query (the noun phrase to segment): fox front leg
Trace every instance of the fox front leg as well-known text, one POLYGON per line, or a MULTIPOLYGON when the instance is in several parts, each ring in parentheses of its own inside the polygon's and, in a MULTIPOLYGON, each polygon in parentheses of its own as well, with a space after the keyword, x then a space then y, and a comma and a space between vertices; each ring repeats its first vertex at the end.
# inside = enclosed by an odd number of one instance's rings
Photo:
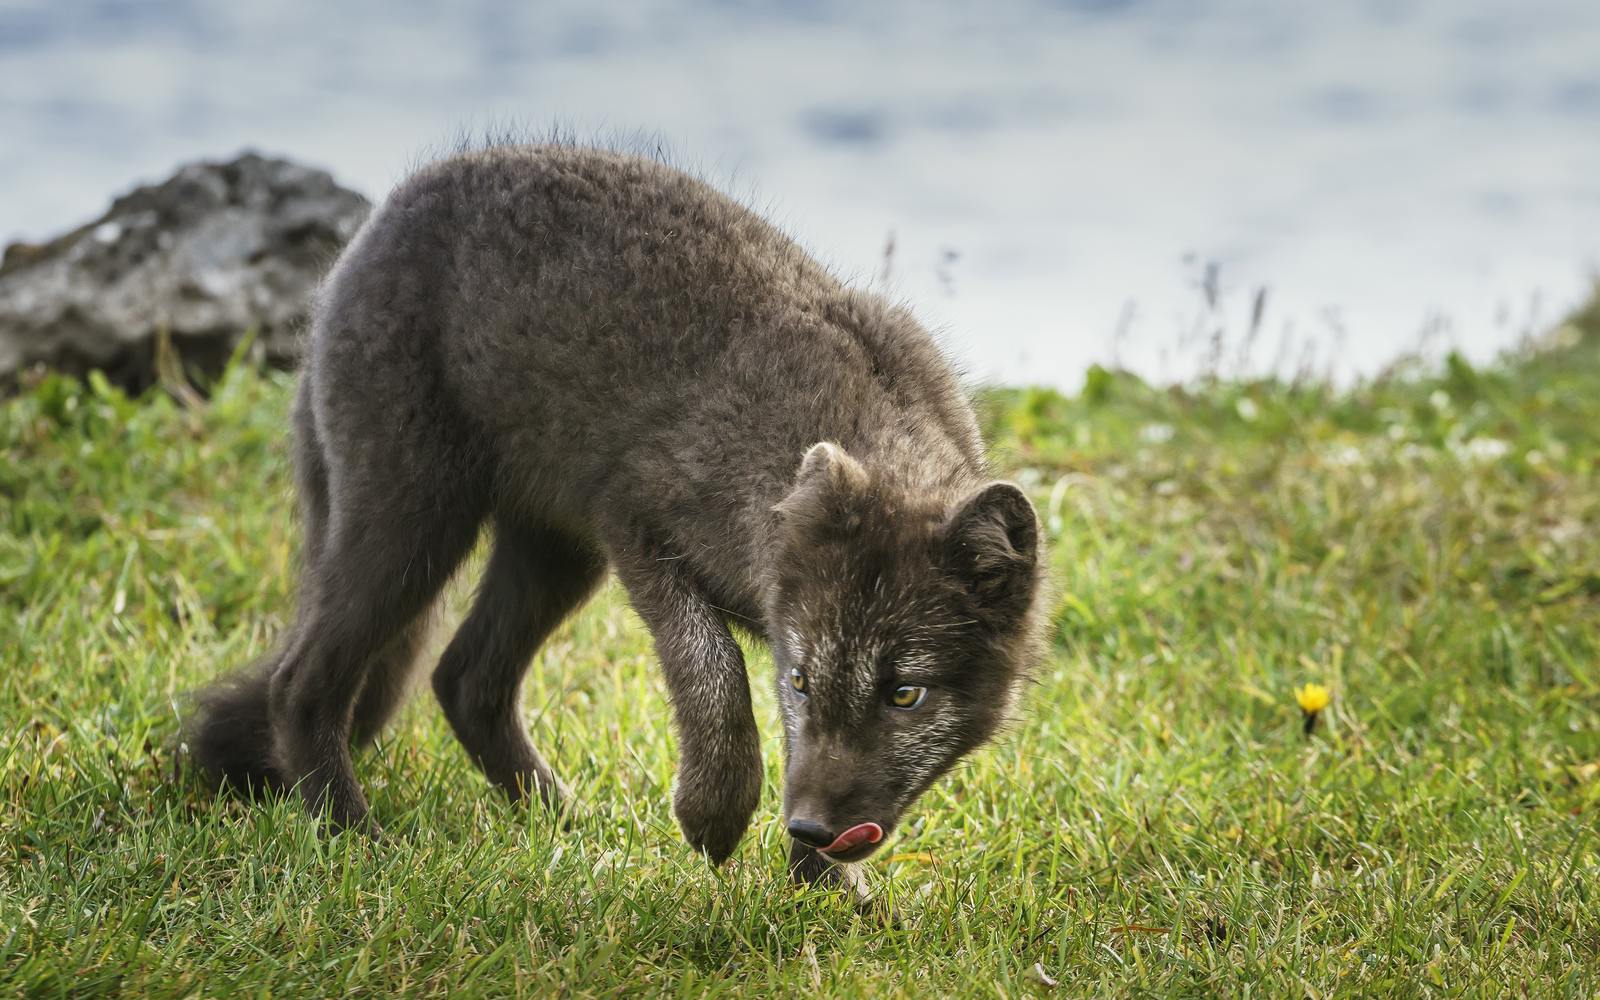
POLYGON ((635 608, 652 633, 672 701, 680 747, 673 809, 687 841, 717 865, 727 860, 743 836, 758 803, 764 773, 743 654, 720 614, 674 569, 674 561, 647 555, 618 563, 618 571, 635 608))

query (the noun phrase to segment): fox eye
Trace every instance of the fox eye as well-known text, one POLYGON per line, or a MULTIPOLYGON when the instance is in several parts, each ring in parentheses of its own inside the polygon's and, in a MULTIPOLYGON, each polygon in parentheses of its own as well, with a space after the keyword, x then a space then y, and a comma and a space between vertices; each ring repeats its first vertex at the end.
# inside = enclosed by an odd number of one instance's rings
POLYGON ((797 668, 791 670, 789 680, 791 687, 797 692, 803 695, 807 692, 807 678, 803 671, 797 668))
POLYGON ((927 687, 906 685, 898 687, 893 691, 890 697, 890 704, 897 709, 908 710, 918 707, 924 700, 927 694, 927 687))

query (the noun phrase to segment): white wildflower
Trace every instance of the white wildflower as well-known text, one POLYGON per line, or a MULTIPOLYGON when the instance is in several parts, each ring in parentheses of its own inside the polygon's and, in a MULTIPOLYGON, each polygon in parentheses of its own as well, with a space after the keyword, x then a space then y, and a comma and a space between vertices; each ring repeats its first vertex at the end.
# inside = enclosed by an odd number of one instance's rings
POLYGON ((1565 324, 1556 331, 1551 339, 1554 348, 1560 350, 1570 349, 1577 346, 1582 341, 1582 331, 1576 326, 1572 324, 1565 324))
POLYGON ((1329 449, 1325 456, 1325 462, 1329 465, 1337 467, 1349 467, 1363 464, 1365 456, 1361 449, 1353 445, 1346 444, 1329 449))
POLYGON ((1164 423, 1151 423, 1143 426, 1139 432, 1139 437, 1142 442, 1149 444, 1162 444, 1171 440, 1175 433, 1175 429, 1172 425, 1164 423))
POLYGON ((1509 443, 1501 439, 1484 437, 1475 437, 1453 448, 1457 457, 1476 462, 1491 462, 1505 456, 1510 449, 1509 443))

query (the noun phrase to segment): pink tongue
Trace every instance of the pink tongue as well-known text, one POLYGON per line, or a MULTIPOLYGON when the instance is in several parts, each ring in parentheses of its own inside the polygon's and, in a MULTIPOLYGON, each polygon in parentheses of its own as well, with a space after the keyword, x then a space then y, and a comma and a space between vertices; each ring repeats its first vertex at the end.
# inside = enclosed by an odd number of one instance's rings
POLYGON ((867 822, 851 827, 843 832, 829 845, 821 850, 825 853, 844 853, 864 843, 878 843, 883 837, 883 830, 877 823, 867 822))

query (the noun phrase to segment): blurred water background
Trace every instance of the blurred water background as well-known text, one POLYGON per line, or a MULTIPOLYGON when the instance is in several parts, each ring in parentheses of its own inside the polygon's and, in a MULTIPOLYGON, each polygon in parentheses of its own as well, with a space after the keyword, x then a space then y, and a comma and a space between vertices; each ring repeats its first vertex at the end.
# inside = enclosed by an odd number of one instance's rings
POLYGON ((1156 378, 1187 378, 1202 370, 1312 367, 1340 378, 1377 371, 1408 350, 1485 357, 1552 322, 1585 294, 1600 263, 1600 4, 1592 0, 993 0, 983 3, 698 0, 617 4, 287 0, 255 3, 0 0, 0 239, 41 239, 90 218, 136 182, 163 179, 179 162, 252 148, 317 164, 373 197, 464 129, 561 124, 582 135, 656 134, 686 162, 770 213, 842 274, 908 299, 980 379, 1075 386, 1091 363, 1117 363, 1156 378))

